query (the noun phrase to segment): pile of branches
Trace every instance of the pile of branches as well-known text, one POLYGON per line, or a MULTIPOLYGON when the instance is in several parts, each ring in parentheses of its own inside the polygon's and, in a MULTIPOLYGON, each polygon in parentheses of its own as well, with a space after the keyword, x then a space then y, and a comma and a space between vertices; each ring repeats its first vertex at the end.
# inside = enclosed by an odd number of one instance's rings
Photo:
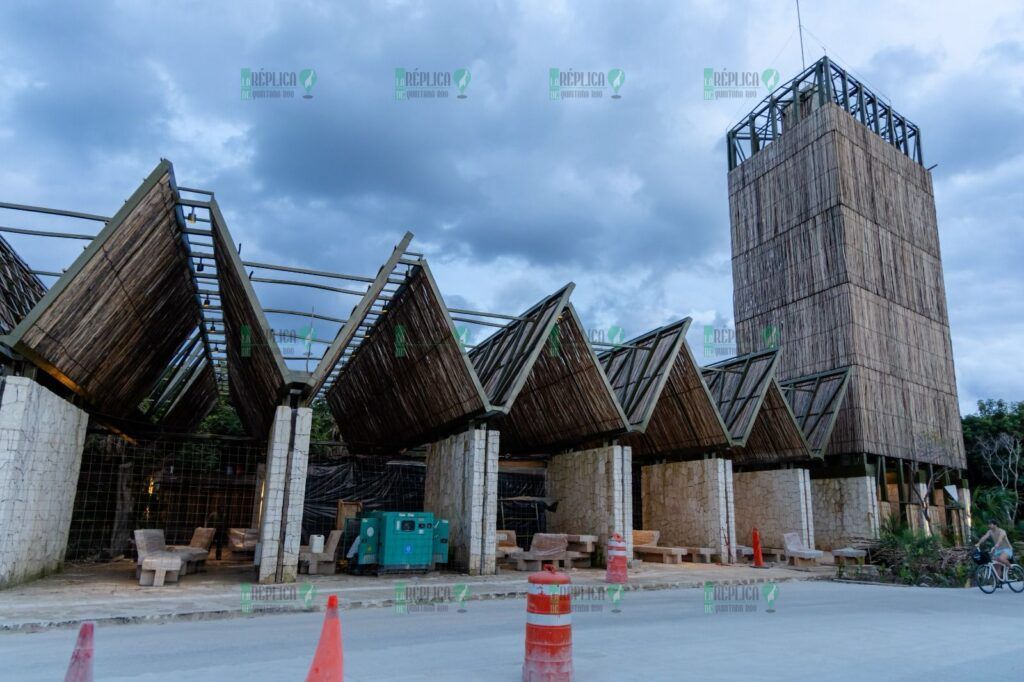
POLYGON ((882 576, 893 582, 912 585, 962 587, 967 581, 973 570, 970 547, 945 547, 938 537, 924 535, 909 529, 889 530, 884 529, 881 538, 870 550, 871 562, 878 565, 882 576))

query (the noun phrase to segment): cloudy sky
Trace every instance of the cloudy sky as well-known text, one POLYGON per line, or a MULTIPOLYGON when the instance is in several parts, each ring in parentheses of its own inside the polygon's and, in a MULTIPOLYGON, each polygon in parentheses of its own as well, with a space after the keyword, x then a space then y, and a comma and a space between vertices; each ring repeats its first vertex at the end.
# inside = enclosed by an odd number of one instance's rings
MULTIPOLYGON (((0 199, 112 215, 162 157, 173 160, 179 184, 214 189, 245 258, 372 275, 406 229, 415 232, 414 249, 426 253, 449 304, 514 313, 570 280, 578 285, 573 298, 586 324, 596 330, 620 325, 628 337, 686 315, 695 318, 691 344, 700 349, 700 325, 732 325, 732 296, 724 132, 763 97, 704 101, 703 68, 744 71, 780 70, 783 82, 800 71, 801 55, 794 2, 758 2, 403 2, 175 2, 3 3, 0 13, 0 199), (549 101, 547 76, 551 67, 588 73, 621 69, 626 75, 618 98, 549 101), (393 75, 396 67, 425 72, 470 71, 466 98, 396 100, 393 75), (240 69, 270 72, 316 70, 312 99, 241 99, 240 69)), ((933 170, 962 410, 971 411, 979 397, 1024 398, 1024 37, 1024 5, 1018 2, 805 2, 802 7, 808 63, 826 51, 922 128, 925 161, 933 170)), ((263 302, 346 316, 353 299, 262 285, 263 302)), ((9 238, 34 268, 66 268, 82 245, 15 236, 9 238)), ((1 213, 0 224, 88 231, 95 225, 1 213)))

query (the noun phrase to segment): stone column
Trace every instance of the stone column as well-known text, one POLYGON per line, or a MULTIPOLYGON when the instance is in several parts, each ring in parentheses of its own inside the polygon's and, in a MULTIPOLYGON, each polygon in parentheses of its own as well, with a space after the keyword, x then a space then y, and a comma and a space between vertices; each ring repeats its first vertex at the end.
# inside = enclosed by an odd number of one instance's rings
POLYGON ((627 555, 632 557, 632 452, 630 447, 615 445, 552 456, 546 468, 546 496, 558 502, 556 512, 547 511, 547 528, 549 532, 599 536, 602 549, 613 533, 621 533, 627 545, 627 555))
POLYGON ((781 549, 785 547, 783 537, 784 533, 797 532, 807 548, 815 548, 815 528, 809 472, 804 469, 779 469, 736 473, 733 478, 736 518, 736 531, 740 544, 751 546, 753 527, 758 529, 763 547, 781 549))
POLYGON ((312 409, 278 406, 269 437, 263 507, 261 518, 258 580, 262 583, 295 582, 297 573, 312 416, 312 409))
POLYGON ((877 538, 879 534, 881 515, 877 484, 873 476, 854 476, 856 477, 812 479, 811 483, 816 539, 822 549, 829 550, 858 545, 877 538))
POLYGON ((469 430, 431 444, 428 448, 423 510, 434 513, 435 519, 449 520, 449 561, 451 565, 467 571, 471 575, 494 575, 496 567, 497 493, 499 432, 482 428, 469 430))
POLYGON ((23 377, 10 376, 0 379, 0 519, 0 588, 43 576, 57 570, 64 560, 88 421, 86 413, 30 379, 23 377))
POLYGON ((722 563, 734 563, 736 542, 731 461, 718 458, 642 466, 642 496, 644 529, 660 531, 659 545, 710 548, 722 563))

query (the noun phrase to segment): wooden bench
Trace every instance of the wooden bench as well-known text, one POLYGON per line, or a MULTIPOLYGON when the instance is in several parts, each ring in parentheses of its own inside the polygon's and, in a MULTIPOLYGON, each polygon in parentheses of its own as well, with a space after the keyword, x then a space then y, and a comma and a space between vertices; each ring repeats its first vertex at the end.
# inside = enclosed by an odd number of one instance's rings
POLYGON ((785 563, 786 553, 784 549, 762 547, 762 558, 767 561, 771 560, 777 563, 785 563))

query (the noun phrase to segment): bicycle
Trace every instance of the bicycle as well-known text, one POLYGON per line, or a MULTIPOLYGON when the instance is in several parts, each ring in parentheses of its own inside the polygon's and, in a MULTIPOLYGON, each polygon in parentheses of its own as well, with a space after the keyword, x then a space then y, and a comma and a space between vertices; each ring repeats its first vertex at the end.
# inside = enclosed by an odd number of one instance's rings
POLYGON ((1024 569, 1018 564, 1014 563, 1007 566, 999 564, 1003 569, 1001 578, 996 563, 987 551, 977 549, 971 554, 972 559, 978 566, 975 573, 975 581, 980 590, 986 594, 991 594, 1004 584, 1008 585, 1013 592, 1018 593, 1024 591, 1024 569))

